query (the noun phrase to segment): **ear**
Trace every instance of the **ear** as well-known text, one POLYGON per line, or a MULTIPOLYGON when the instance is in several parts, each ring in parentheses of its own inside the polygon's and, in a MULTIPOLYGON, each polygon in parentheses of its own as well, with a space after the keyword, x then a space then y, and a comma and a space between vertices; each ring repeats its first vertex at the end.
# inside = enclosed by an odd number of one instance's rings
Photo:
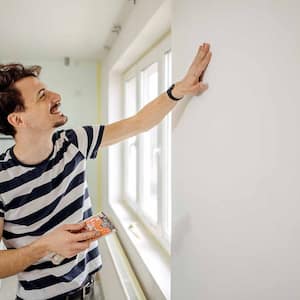
POLYGON ((24 127, 25 124, 22 117, 20 113, 14 112, 10 114, 9 114, 7 118, 8 122, 14 127, 16 128, 23 127, 24 127))

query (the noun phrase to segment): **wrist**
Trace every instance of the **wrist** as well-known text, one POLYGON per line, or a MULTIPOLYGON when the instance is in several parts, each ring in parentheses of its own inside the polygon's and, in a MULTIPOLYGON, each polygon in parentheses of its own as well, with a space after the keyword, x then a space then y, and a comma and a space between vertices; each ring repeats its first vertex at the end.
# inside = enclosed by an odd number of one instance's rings
POLYGON ((43 239, 45 238, 40 238, 29 245, 32 251, 32 253, 35 253, 37 258, 40 259, 46 256, 51 252, 50 249, 50 248, 46 240, 43 239))
POLYGON ((181 100, 184 96, 184 94, 181 90, 181 86, 180 83, 175 83, 170 86, 166 92, 170 100, 171 99, 173 101, 177 101, 181 100))
POLYGON ((181 84, 180 82, 176 82, 174 87, 172 91, 172 95, 176 98, 183 98, 185 95, 183 91, 182 90, 181 84))

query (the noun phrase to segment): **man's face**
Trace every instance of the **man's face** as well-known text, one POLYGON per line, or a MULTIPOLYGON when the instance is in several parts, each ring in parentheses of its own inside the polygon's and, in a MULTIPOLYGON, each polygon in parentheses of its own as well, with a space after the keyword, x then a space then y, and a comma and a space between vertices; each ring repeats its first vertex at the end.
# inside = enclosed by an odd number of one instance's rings
POLYGON ((20 113, 23 123, 24 124, 22 128, 32 130, 36 132, 41 131, 41 132, 50 131, 54 128, 64 125, 67 121, 67 117, 60 112, 59 108, 61 100, 60 95, 51 91, 47 90, 47 87, 37 78, 33 76, 29 76, 31 77, 26 77, 20 80, 15 83, 15 87, 21 92, 24 102, 25 107, 25 111, 20 113))

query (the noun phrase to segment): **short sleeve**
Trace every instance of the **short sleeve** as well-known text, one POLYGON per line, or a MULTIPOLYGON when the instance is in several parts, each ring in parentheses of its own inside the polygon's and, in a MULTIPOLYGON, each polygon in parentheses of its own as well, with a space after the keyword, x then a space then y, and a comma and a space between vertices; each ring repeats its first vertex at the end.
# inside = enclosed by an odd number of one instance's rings
POLYGON ((1 199, 1 194, 0 197, 0 218, 4 218, 4 205, 2 197, 1 199))
POLYGON ((97 153, 99 148, 101 144, 102 139, 105 125, 96 125, 94 126, 85 126, 74 129, 72 129, 66 130, 66 135, 67 139, 77 147, 84 156, 85 158, 89 159, 94 159, 97 157, 97 153))

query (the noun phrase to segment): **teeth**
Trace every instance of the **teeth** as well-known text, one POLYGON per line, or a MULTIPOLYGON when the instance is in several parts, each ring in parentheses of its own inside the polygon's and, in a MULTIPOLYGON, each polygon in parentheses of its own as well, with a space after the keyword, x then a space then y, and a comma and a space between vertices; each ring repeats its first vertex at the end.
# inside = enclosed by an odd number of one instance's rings
POLYGON ((51 114, 56 114, 61 112, 58 110, 58 109, 60 105, 60 101, 58 101, 58 103, 57 101, 53 107, 52 105, 52 108, 50 110, 51 114))

